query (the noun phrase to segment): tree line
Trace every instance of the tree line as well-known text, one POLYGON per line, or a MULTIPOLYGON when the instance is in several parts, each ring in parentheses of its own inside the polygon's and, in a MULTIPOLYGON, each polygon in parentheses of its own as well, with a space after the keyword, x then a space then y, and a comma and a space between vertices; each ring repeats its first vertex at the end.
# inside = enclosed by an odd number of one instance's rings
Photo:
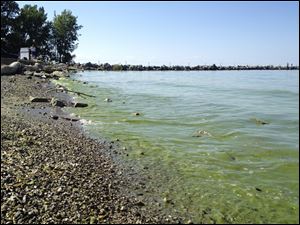
POLYGON ((71 61, 76 56, 71 53, 76 49, 79 35, 78 31, 83 27, 77 24, 77 17, 74 16, 70 10, 64 10, 58 15, 54 15, 53 21, 47 21, 47 15, 43 7, 39 7, 36 5, 25 4, 21 9, 15 1, 1 1, 1 57, 12 57, 14 58, 18 56, 21 47, 36 47, 36 54, 43 60, 48 60, 66 63, 71 61))
POLYGON ((185 66, 180 65, 168 66, 164 65, 160 66, 156 66, 130 65, 114 64, 112 65, 108 63, 100 64, 96 64, 89 62, 78 66, 85 70, 89 70, 112 71, 207 71, 238 70, 298 70, 300 67, 287 64, 286 66, 261 65, 251 66, 250 65, 244 66, 240 65, 234 66, 218 66, 214 64, 210 65, 185 66))

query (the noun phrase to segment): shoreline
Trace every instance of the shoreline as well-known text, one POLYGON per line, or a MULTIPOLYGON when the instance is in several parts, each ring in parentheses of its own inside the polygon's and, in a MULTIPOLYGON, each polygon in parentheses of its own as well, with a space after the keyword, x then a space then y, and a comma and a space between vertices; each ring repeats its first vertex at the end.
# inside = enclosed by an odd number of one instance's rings
POLYGON ((70 102, 71 96, 63 92, 49 91, 53 86, 49 79, 18 74, 11 76, 1 76, 1 191, 1 223, 109 223, 185 223, 189 221, 178 216, 173 209, 167 209, 161 206, 158 199, 154 200, 137 192, 143 192, 147 183, 146 179, 142 176, 132 167, 123 165, 114 160, 114 155, 123 154, 118 149, 113 141, 105 140, 101 142, 88 137, 83 131, 79 121, 62 119, 71 116, 49 103, 29 102, 29 96, 48 97, 55 97, 65 102, 70 102))

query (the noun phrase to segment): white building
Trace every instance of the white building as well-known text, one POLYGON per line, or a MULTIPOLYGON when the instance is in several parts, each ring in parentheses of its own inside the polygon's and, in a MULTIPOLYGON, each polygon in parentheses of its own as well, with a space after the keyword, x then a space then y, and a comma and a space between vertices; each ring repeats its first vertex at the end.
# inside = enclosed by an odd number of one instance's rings
POLYGON ((25 59, 29 60, 35 58, 36 56, 36 48, 32 47, 28 48, 30 47, 22 47, 24 48, 20 48, 20 59, 25 59))

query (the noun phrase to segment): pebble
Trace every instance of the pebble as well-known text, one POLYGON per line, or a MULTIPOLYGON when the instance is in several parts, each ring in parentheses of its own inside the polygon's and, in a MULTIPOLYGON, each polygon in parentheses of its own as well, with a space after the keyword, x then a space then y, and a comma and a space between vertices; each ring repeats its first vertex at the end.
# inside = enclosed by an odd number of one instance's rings
MULTIPOLYGON (((158 223, 167 217, 162 211, 143 208, 148 205, 148 199, 141 195, 136 198, 132 198, 131 188, 137 186, 140 178, 140 174, 129 176, 127 169, 120 170, 119 165, 112 160, 106 152, 110 143, 106 142, 105 146, 85 137, 77 128, 71 128, 69 122, 62 119, 57 122, 50 119, 59 119, 59 115, 51 114, 56 112, 46 103, 41 108, 48 110, 48 117, 27 117, 26 107, 19 117, 15 117, 13 110, 23 104, 22 99, 30 94, 47 97, 46 92, 49 88, 47 79, 39 88, 31 88, 28 82, 33 82, 40 78, 34 77, 32 81, 25 78, 19 77, 25 80, 21 85, 14 85, 15 91, 4 96, 8 99, 2 107, 6 109, 11 106, 11 110, 6 113, 1 113, 1 133, 8 134, 20 133, 20 138, 16 138, 14 142, 4 141, 1 161, 1 180, 10 182, 1 182, 1 224, 19 223, 77 223, 81 220, 85 223, 131 223, 135 221, 142 223, 158 223), (11 96, 16 97, 16 101, 9 101, 11 96), (33 140, 33 144, 28 145, 27 140, 33 140), (123 213, 116 213, 115 209, 120 209, 123 213), (123 170, 122 175, 118 176, 123 170), (21 100, 17 99, 19 95, 21 100)), ((5 81, 5 76, 1 81, 2 86, 5 81)), ((174 222, 172 217, 169 221, 174 222)), ((62 93, 57 93, 58 97, 62 93)), ((43 114, 45 111, 40 110, 43 114)), ((52 97, 49 93, 48 97, 52 97)))
POLYGON ((56 115, 51 115, 51 118, 55 120, 57 120, 59 117, 56 115))

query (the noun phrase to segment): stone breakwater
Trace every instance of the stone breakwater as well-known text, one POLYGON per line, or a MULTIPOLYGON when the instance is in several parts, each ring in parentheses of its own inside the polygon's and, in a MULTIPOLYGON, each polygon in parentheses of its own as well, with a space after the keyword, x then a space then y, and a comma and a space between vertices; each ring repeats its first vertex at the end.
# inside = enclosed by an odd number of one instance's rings
POLYGON ((1 75, 1 224, 12 223, 184 223, 190 221, 177 215, 176 209, 163 209, 163 199, 142 195, 148 189, 146 180, 132 167, 123 165, 114 160, 114 154, 123 154, 121 150, 113 147, 113 143, 106 140, 102 141, 92 139, 85 136, 82 131, 78 120, 62 119, 71 117, 62 111, 60 106, 51 104, 51 101, 38 102, 30 101, 30 96, 37 96, 48 99, 57 98, 65 102, 70 102, 71 98, 67 93, 57 90, 48 78, 53 78, 53 75, 42 70, 30 72, 28 68, 20 74, 7 76, 1 75), (33 73, 43 73, 51 75, 37 76, 33 73))

